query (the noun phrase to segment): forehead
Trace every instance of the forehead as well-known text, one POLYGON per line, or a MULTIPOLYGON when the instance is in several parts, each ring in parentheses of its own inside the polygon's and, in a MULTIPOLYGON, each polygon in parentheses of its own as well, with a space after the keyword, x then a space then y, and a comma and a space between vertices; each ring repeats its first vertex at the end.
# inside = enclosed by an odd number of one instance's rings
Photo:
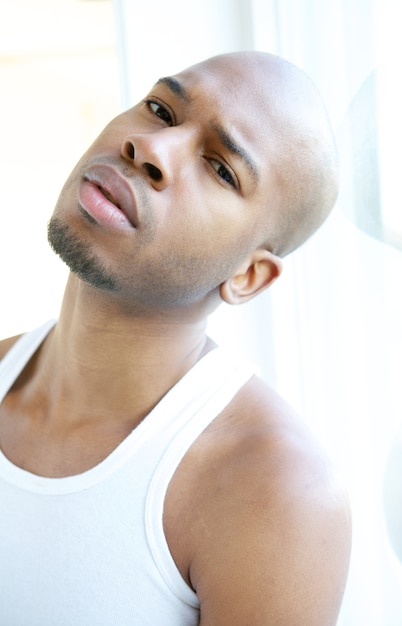
POLYGON ((222 56, 213 58, 193 66, 183 71, 176 75, 177 78, 187 83, 190 88, 196 91, 198 85, 202 86, 208 96, 213 98, 219 94, 223 96, 235 93, 240 93, 245 96, 249 95, 246 100, 251 102, 256 95, 259 99, 261 95, 261 79, 263 79, 263 73, 256 62, 242 62, 237 59, 233 59, 229 56, 222 56))
POLYGON ((209 60, 209 61, 196 65, 178 74, 174 77, 183 88, 190 102, 197 106, 202 106, 203 110, 211 115, 222 115, 229 121, 242 126, 245 132, 249 128, 250 135, 254 126, 251 116, 263 116, 267 106, 267 100, 257 72, 247 71, 243 64, 220 60, 209 60))

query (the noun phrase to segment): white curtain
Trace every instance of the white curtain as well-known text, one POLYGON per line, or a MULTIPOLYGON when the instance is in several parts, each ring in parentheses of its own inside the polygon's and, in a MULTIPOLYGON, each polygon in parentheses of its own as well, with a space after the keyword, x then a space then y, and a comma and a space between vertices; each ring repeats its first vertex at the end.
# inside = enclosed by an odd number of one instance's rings
POLYGON ((396 558, 402 542, 402 478, 402 444, 397 432, 401 418, 402 290, 402 219, 398 201, 400 126, 400 69, 395 61, 401 58, 399 0, 267 0, 154 2, 147 8, 129 0, 115 0, 121 33, 126 102, 136 100, 161 73, 172 72, 210 55, 235 49, 254 48, 280 54, 310 73, 326 101, 339 142, 343 185, 336 209, 321 231, 285 262, 285 273, 268 293, 243 308, 222 307, 211 319, 210 332, 220 343, 234 345, 249 358, 258 361, 263 376, 285 396, 307 420, 331 456, 350 492, 354 523, 353 549, 350 576, 338 626, 400 626, 402 622, 402 563, 396 558))
MULTIPOLYGON (((399 2, 298 0, 279 0, 273 4, 276 29, 275 51, 304 68, 314 79, 327 102, 339 143, 342 179, 341 192, 336 210, 324 229, 292 259, 287 285, 280 285, 272 295, 274 315, 275 367, 280 390, 296 404, 319 435, 342 473, 350 491, 354 522, 354 535, 350 578, 339 625, 396 626, 402 624, 402 562, 402 516, 402 447, 397 432, 402 421, 401 366, 402 334, 401 330, 402 222, 398 198, 398 148, 401 138, 401 100, 399 60, 401 56, 399 2), (287 377, 290 361, 292 376, 287 377)), ((261 2, 254 2, 254 8, 259 27, 256 47, 272 50, 268 42, 264 43, 264 29, 257 17, 261 2)))

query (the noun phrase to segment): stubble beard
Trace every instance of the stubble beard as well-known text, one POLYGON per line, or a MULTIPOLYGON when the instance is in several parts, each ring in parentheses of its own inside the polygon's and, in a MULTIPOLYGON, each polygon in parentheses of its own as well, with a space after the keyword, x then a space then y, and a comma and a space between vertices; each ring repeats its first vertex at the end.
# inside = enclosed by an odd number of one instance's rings
MULTIPOLYGON (((77 277, 92 287, 121 297, 131 310, 142 313, 158 310, 166 310, 193 305, 207 298, 209 292, 216 292, 218 285, 225 279, 224 274, 230 270, 222 259, 219 263, 208 264, 203 256, 186 257, 178 255, 174 246, 165 250, 163 254, 158 256, 158 266, 152 269, 148 262, 138 265, 134 277, 131 269, 126 267, 113 274, 94 253, 90 244, 82 240, 66 221, 54 214, 48 223, 48 242, 53 250, 77 277)), ((92 223, 97 223, 90 215, 85 214, 85 218, 92 223)), ((150 227, 149 232, 154 233, 150 227)))
POLYGON ((71 231, 70 227, 57 217, 53 216, 48 225, 48 241, 54 252, 64 261, 71 271, 77 275, 82 280, 95 288, 111 292, 116 292, 118 288, 116 279, 111 275, 106 270, 99 260, 95 257, 91 251, 90 246, 82 241, 71 231))

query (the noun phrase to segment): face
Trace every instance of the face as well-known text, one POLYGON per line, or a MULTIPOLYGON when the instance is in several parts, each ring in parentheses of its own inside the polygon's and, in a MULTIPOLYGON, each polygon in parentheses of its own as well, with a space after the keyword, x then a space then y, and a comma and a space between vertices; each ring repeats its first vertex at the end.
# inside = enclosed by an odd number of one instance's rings
POLYGON ((84 155, 71 174, 62 191, 49 227, 49 239, 53 247, 80 277, 97 287, 116 292, 124 298, 147 308, 181 306, 201 301, 219 290, 219 286, 233 274, 250 252, 262 245, 265 239, 261 226, 266 208, 267 189, 273 196, 274 174, 269 168, 270 129, 267 124, 258 68, 242 66, 239 62, 222 57, 191 68, 176 76, 159 80, 144 100, 112 121, 84 155))

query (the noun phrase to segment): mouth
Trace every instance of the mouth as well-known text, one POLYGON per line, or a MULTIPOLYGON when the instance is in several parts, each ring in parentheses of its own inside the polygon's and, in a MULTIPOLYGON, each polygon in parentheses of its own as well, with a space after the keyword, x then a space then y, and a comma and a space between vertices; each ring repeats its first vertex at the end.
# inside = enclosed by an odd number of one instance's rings
POLYGON ((98 188, 108 201, 115 205, 116 207, 120 209, 120 207, 118 203, 114 198, 108 191, 104 189, 100 186, 98 186, 98 188))
POLYGON ((102 212, 104 225, 109 221, 115 225, 125 228, 130 227, 136 229, 138 225, 138 219, 136 199, 134 190, 126 178, 113 166, 104 164, 94 164, 84 174, 80 195, 83 202, 83 208, 98 222, 102 212), (98 215, 93 214, 97 212, 98 215))

